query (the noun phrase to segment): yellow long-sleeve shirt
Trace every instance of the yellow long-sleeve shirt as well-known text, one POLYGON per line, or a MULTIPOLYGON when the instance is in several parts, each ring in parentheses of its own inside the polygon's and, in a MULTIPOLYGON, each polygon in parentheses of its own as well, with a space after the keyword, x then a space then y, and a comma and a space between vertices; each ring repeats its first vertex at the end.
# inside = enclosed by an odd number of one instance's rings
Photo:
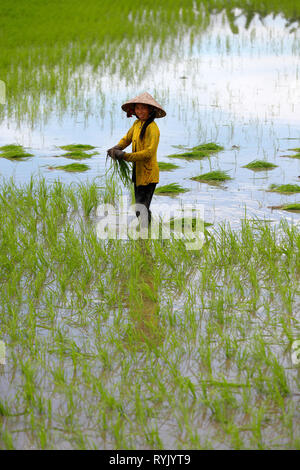
POLYGON ((143 124, 143 122, 137 119, 124 137, 119 141, 118 146, 124 149, 132 143, 132 153, 125 152, 124 160, 136 163, 136 186, 145 185, 152 183, 159 183, 159 169, 157 161, 157 150, 159 142, 160 133, 157 125, 154 121, 148 125, 143 140, 140 139, 140 134, 143 124))

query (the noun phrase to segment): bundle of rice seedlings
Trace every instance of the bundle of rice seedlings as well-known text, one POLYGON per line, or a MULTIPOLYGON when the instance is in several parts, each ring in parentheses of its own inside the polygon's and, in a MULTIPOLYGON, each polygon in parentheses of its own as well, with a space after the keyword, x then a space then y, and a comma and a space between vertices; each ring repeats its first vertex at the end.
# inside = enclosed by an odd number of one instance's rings
POLYGON ((156 188, 155 193, 155 194, 160 195, 170 195, 174 194, 183 193, 189 191, 189 189, 181 187, 178 183, 172 183, 156 188))
MULTIPOLYGON (((126 187, 130 187, 132 180, 131 181, 132 168, 130 163, 122 159, 112 159, 111 157, 111 165, 109 169, 109 170, 113 170, 112 176, 114 177, 115 176, 120 178, 122 183, 126 187)), ((106 163, 109 156, 107 154, 106 161, 106 163)))
POLYGON ((300 203, 293 203, 289 204, 286 204, 282 206, 282 209, 287 211, 291 211, 300 212, 300 203))
POLYGON ((0 151, 2 152, 9 151, 22 151, 23 149, 24 148, 20 145, 16 144, 8 144, 10 145, 5 145, 0 147, 0 151))
POLYGON ((171 163, 163 162, 159 162, 158 164, 160 172, 161 171, 170 171, 175 169, 180 168, 179 166, 171 163))
POLYGON ((69 151, 77 151, 82 150, 80 151, 91 150, 95 148, 95 147, 91 145, 81 144, 72 144, 68 145, 60 146, 61 149, 69 151))
POLYGON ((21 145, 11 144, 0 147, 0 152, 1 150, 0 157, 1 157, 9 159, 18 159, 27 158, 33 156, 33 154, 28 153, 24 151, 23 147, 21 145))
POLYGON ((77 160, 80 160, 90 158, 95 155, 100 153, 96 152, 94 152, 90 154, 87 154, 86 152, 79 150, 75 150, 58 156, 61 157, 77 160))
POLYGON ((300 203, 289 203, 291 204, 287 204, 275 206, 268 206, 268 208, 273 209, 271 210, 278 209, 288 211, 296 212, 299 213, 300 211, 300 203))
POLYGON ((264 160, 255 160, 245 165, 241 168, 247 168, 253 170, 261 170, 272 169, 276 167, 278 167, 278 165, 268 162, 264 160))
POLYGON ((85 164, 75 163, 71 163, 73 164, 57 166, 53 167, 49 167, 49 169, 57 169, 66 171, 71 172, 78 172, 87 171, 89 168, 89 166, 85 164))
POLYGON ((279 157, 289 158, 293 158, 300 159, 300 153, 297 153, 293 155, 282 155, 279 157))
POLYGON ((192 151, 179 154, 173 154, 166 156, 169 158, 176 158, 191 159, 189 160, 196 159, 202 159, 206 157, 210 156, 210 154, 208 151, 204 150, 194 150, 192 151))
POLYGON ((194 147, 190 150, 197 151, 205 151, 211 153, 219 152, 220 151, 224 150, 224 147, 212 142, 208 143, 204 143, 194 147))
POLYGON ((283 185, 271 184, 269 188, 269 191, 272 192, 276 192, 289 194, 296 193, 300 192, 300 185, 294 184, 285 184, 283 185))
POLYGON ((190 179, 201 182, 221 182, 226 180, 230 180, 232 179, 228 174, 226 171, 216 170, 201 175, 190 178, 190 179))

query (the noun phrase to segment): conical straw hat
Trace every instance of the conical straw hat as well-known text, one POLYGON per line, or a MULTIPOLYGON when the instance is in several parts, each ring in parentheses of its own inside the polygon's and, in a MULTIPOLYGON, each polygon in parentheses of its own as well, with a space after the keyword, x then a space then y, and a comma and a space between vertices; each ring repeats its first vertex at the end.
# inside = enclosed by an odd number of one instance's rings
POLYGON ((134 109, 134 105, 137 104, 145 104, 150 105, 155 108, 156 114, 156 118, 161 118, 167 115, 166 114, 166 113, 159 103, 158 104, 154 98, 149 94, 149 93, 145 92, 141 94, 130 100, 126 102, 122 105, 122 109, 126 112, 128 117, 131 117, 134 113, 135 115, 134 109))

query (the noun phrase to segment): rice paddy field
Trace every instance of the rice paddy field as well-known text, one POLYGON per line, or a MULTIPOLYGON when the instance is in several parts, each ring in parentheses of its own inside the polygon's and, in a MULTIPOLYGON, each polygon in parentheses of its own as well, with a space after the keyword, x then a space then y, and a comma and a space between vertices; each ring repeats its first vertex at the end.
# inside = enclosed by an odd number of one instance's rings
POLYGON ((0 15, 0 449, 300 449, 300 361, 299 352, 300 328, 300 233, 300 87, 300 5, 292 0, 220 0, 84 1, 1 0, 0 15), (132 123, 121 110, 121 103, 146 90, 167 110, 166 118, 156 120, 161 133, 158 154, 160 177, 151 207, 154 219, 160 217, 159 205, 201 204, 204 208, 203 245, 197 250, 188 249, 184 240, 176 236, 173 218, 170 238, 143 239, 103 239, 99 237, 99 204, 117 204, 121 196, 133 200, 133 187, 124 185, 106 158, 106 150, 117 143, 132 123))

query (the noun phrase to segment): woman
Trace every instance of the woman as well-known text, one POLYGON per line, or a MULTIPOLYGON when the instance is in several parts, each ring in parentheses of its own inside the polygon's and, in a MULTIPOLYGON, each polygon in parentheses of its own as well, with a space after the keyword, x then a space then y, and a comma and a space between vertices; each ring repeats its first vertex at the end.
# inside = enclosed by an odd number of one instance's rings
MULTIPOLYGON (((122 104, 122 109, 127 113, 127 117, 134 115, 138 118, 134 123, 125 136, 121 139, 117 145, 107 151, 112 158, 123 159, 129 162, 133 162, 133 167, 132 180, 134 184, 135 204, 143 204, 146 208, 148 216, 148 223, 151 223, 151 212, 149 208, 156 185, 159 181, 159 169, 157 161, 157 150, 160 134, 157 124, 153 120, 159 118, 166 116, 166 113, 150 94, 144 93, 122 104), (122 150, 132 143, 132 153, 127 153, 122 150)), ((136 213, 137 217, 141 214, 138 210, 136 213)))

